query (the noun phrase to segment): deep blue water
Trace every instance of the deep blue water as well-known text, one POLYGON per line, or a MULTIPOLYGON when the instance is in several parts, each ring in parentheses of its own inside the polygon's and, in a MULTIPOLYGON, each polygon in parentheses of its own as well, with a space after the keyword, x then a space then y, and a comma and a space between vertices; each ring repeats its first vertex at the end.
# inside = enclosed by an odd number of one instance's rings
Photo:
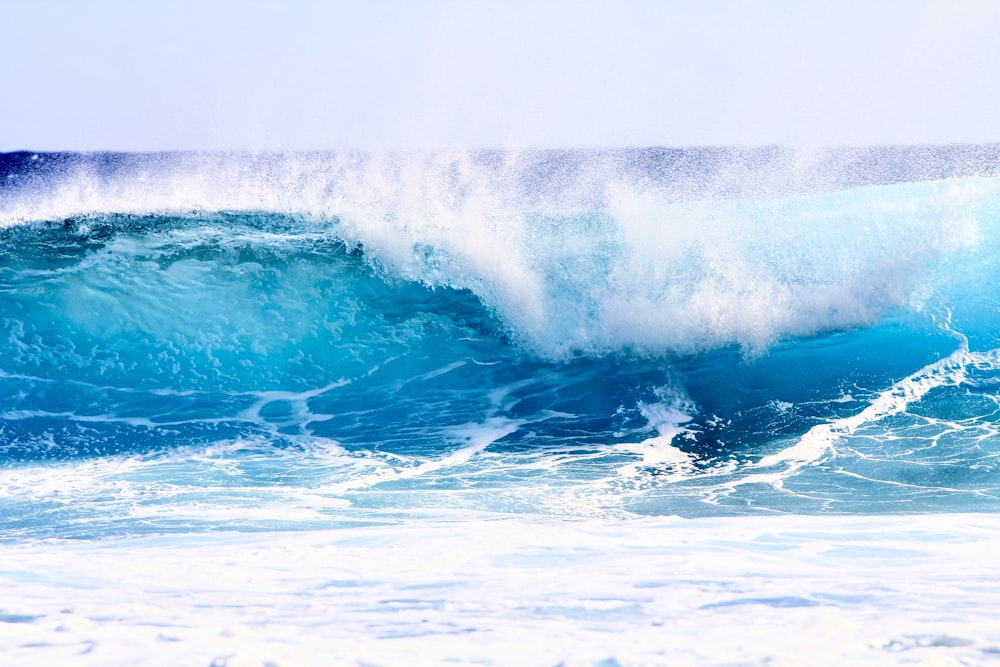
POLYGON ((996 511, 1000 509, 997 422, 1000 407, 999 266, 1000 187, 995 146, 826 152, 802 156, 776 150, 635 151, 397 155, 8 154, 0 162, 0 461, 10 478, 0 505, 0 527, 6 537, 138 534, 168 530, 304 528, 419 507, 609 516, 996 511), (252 505, 303 493, 331 502, 318 521, 178 520, 134 509, 192 502, 220 507, 252 505), (60 480, 61 492, 40 493, 31 475, 60 480))

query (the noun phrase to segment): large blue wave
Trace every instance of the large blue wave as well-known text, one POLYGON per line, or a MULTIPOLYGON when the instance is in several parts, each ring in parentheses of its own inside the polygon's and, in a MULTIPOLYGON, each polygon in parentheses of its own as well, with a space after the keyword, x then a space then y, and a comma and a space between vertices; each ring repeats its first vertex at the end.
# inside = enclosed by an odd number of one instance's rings
POLYGON ((440 488, 481 492, 537 477, 549 488, 610 489, 635 512, 692 513, 757 506, 783 510, 921 509, 947 502, 956 509, 995 508, 997 382, 1000 180, 992 174, 994 147, 828 153, 809 156, 777 151, 636 151, 403 155, 6 155, 0 214, 0 444, 8 465, 126 455, 173 461, 177 451, 218 447, 269 452, 254 471, 259 484, 278 484, 293 472, 269 457, 328 445, 351 461, 378 459, 396 472, 349 483, 344 493, 379 490, 351 502, 384 502, 386 489, 440 488))

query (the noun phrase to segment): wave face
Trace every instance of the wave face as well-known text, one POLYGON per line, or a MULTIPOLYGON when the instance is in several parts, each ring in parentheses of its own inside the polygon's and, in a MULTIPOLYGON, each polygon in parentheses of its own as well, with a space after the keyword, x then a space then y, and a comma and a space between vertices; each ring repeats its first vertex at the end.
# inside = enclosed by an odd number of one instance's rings
POLYGON ((0 445, 3 456, 0 525, 7 536, 111 535, 226 528, 316 527, 425 508, 615 517, 639 514, 697 516, 762 512, 847 513, 999 510, 1000 339, 996 325, 1000 278, 1000 149, 993 147, 802 152, 722 149, 519 153, 210 155, 10 154, 0 160, 0 445))

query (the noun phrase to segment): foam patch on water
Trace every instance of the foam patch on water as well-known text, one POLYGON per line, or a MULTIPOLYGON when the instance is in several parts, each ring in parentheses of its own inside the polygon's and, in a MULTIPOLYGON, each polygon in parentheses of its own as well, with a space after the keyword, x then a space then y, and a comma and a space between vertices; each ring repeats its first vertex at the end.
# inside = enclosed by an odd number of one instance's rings
POLYGON ((805 517, 680 520, 674 519, 557 521, 462 512, 414 513, 393 525, 346 527, 333 531, 155 536, 97 541, 41 542, 0 545, 0 584, 6 592, 0 612, 0 653, 20 665, 72 664, 111 666, 149 662, 209 665, 445 664, 598 665, 663 664, 722 665, 748 662, 790 665, 986 664, 1000 645, 995 619, 1000 612, 1000 588, 995 584, 993 556, 1000 547, 1000 530, 994 517, 966 515, 939 517, 805 517))

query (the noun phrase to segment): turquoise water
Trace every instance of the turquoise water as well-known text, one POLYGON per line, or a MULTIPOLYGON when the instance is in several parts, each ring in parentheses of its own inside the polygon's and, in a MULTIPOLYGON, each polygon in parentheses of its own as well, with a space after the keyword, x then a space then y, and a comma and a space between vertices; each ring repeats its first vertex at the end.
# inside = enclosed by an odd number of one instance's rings
MULTIPOLYGON (((904 543, 910 514, 926 515, 930 532, 962 537, 946 526, 978 512, 986 540, 999 507, 1000 309, 1000 180, 981 169, 912 181, 921 165, 895 156, 896 177, 878 171, 855 183, 823 161, 796 181, 772 163, 749 171, 746 155, 732 157, 729 170, 695 152, 666 161, 661 153, 505 155, 392 156, 89 155, 7 156, 0 214, 0 537, 24 600, 0 606, 2 624, 57 625, 44 591, 25 584, 23 557, 64 567, 74 548, 86 562, 191 549, 192 567, 217 533, 247 533, 237 548, 273 550, 294 542, 309 564, 287 576, 310 577, 332 529, 398 549, 425 538, 449 553, 463 548, 446 535, 453 529, 488 560, 498 534, 560 555, 524 561, 563 582, 567 553, 597 548, 592 533, 614 533, 624 546, 681 535, 701 545, 700 525, 739 543, 741 531, 785 535, 776 515, 804 524, 808 537, 781 537, 791 551, 815 548, 820 525, 844 530, 889 531, 903 551, 946 547, 904 543), (584 542, 537 547, 537 526, 584 542)), ((711 614, 738 613, 745 597, 795 617, 832 604, 809 571, 807 589, 718 598, 672 583, 711 614)), ((643 601, 558 615, 562 632, 581 632, 582 622, 627 628, 629 613, 653 625, 643 601)), ((359 586, 379 567, 400 567, 366 552, 343 577, 359 586)), ((471 634, 516 625, 521 613, 492 610, 471 634)), ((862 565, 831 536, 818 553, 849 568, 862 565)), ((968 631, 954 648, 989 652, 988 632, 968 631)), ((579 660, 594 665, 626 645, 596 643, 579 660)), ((584 598, 567 583, 552 603, 565 611, 584 598)), ((203 664, 213 660, 202 636, 184 644, 203 664)), ((608 586, 637 587, 617 560, 608 586)), ((901 629, 884 641, 921 646, 901 629)), ((761 545, 744 545, 735 551, 754 563, 761 545)), ((736 586, 742 575, 719 573, 718 587, 736 586)), ((636 652, 633 663, 681 655, 636 652)), ((851 570, 843 585, 875 585, 851 570)), ((391 642, 379 645, 391 664, 400 659, 391 642)), ((557 664, 560 655, 541 651, 537 664, 557 664)), ((889 650, 861 637, 862 652, 889 650)), ((422 581, 401 577, 395 594, 422 581)), ((284 598, 287 627, 300 627, 284 598)), ((371 614, 391 627, 387 606, 371 614)), ((483 561, 477 566, 514 586, 483 561)))

